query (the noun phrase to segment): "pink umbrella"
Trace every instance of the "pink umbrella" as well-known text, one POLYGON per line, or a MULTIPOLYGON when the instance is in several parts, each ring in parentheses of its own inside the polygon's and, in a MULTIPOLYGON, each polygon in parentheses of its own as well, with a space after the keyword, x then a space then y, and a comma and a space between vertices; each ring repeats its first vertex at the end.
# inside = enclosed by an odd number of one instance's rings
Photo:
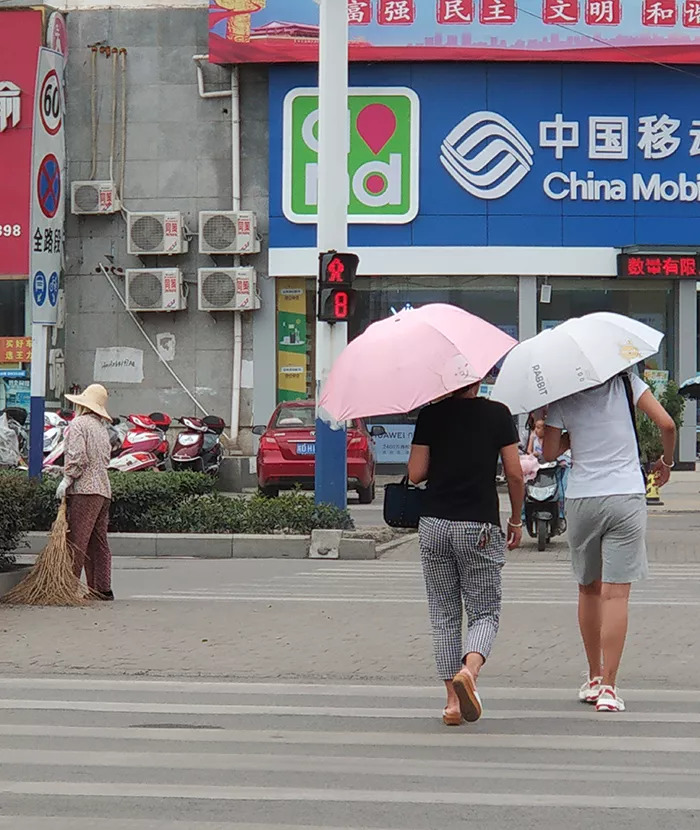
POLYGON ((496 363, 516 345, 516 341, 493 325, 455 306, 444 304, 430 304, 414 310, 407 310, 370 325, 365 332, 347 346, 333 365, 321 394, 320 407, 338 421, 359 417, 407 412, 485 377, 496 363))

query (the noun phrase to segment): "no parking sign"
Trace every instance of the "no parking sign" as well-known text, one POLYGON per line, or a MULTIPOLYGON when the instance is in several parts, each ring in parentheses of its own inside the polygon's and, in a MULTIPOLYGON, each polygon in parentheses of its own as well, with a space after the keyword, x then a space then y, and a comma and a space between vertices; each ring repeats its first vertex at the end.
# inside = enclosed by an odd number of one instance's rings
POLYGON ((33 165, 31 205, 30 269, 32 305, 32 320, 34 324, 55 325, 57 321, 59 278, 62 266, 64 241, 65 187, 64 175, 65 163, 64 122, 65 112, 63 87, 64 57, 57 52, 43 48, 39 52, 34 119, 33 165))

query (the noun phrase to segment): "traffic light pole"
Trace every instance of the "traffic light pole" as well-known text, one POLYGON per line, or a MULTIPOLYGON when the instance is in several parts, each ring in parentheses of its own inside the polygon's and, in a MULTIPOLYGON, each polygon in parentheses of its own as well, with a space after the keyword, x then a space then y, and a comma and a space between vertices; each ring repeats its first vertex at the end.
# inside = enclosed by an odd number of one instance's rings
MULTIPOLYGON (((317 243, 319 252, 332 250, 343 251, 347 249, 347 222, 348 188, 347 158, 349 137, 347 100, 348 80, 348 39, 347 0, 320 0, 319 106, 318 157, 318 210, 317 243)), ((317 406, 316 416, 315 503, 330 503, 344 508, 347 503, 347 452, 345 427, 332 423, 328 414, 320 411, 317 406)), ((316 401, 320 399, 321 388, 335 359, 347 344, 347 323, 316 322, 316 401)))

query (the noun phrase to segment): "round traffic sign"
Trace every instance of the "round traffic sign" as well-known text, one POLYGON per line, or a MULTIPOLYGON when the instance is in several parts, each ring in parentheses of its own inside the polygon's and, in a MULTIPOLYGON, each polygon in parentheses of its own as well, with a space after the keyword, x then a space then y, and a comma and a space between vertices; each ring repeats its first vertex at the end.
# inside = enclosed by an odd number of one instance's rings
POLYGON ((51 307, 56 307, 58 298, 59 285, 59 281, 57 272, 53 272, 49 278, 48 283, 48 299, 51 307))
POLYGON ((42 307, 46 301, 47 293, 47 281, 43 271, 37 271, 34 276, 32 289, 35 302, 38 307, 42 307))
POLYGON ((47 25, 46 41, 49 48, 67 57, 68 49, 68 42, 66 22, 64 16, 59 12, 53 12, 49 18, 47 25))
POLYGON ((47 154, 39 166, 37 182, 37 193, 39 205, 44 215, 48 218, 53 218, 59 209, 61 197, 61 172, 57 158, 52 154, 47 154))
POLYGON ((49 135, 56 135, 60 130, 62 123, 62 115, 61 84, 56 70, 52 69, 45 75, 41 85, 38 104, 41 121, 45 129, 49 135))

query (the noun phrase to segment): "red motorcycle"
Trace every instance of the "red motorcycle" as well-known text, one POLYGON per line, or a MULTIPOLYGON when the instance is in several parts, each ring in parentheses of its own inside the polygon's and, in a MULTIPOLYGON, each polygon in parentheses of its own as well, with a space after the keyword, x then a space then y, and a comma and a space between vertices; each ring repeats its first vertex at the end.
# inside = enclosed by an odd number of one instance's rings
POLYGON ((170 462, 169 456, 170 448, 167 440, 166 433, 171 424, 171 419, 166 413, 154 412, 149 415, 133 414, 127 416, 126 421, 130 425, 125 433, 119 454, 110 461, 109 469, 124 472, 131 472, 149 470, 163 470, 167 468, 170 462))
POLYGON ((221 442, 221 435, 225 427, 224 420, 217 416, 207 416, 201 419, 195 417, 183 416, 177 420, 186 428, 177 436, 171 455, 172 466, 173 470, 187 470, 205 473, 214 476, 218 475, 223 453, 221 442))

